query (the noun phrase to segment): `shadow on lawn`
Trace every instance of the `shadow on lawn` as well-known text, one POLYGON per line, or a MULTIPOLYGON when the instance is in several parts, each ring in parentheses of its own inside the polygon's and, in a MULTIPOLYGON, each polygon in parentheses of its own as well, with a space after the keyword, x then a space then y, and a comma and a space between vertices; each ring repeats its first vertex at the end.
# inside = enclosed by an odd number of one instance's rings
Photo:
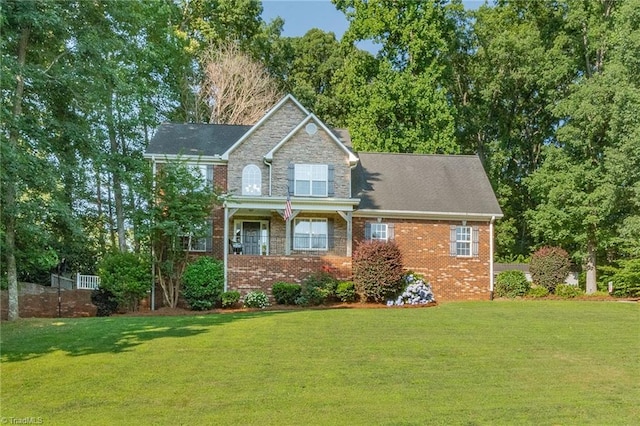
POLYGON ((291 311, 258 311, 252 312, 233 313, 214 315, 111 317, 72 319, 25 320, 12 324, 4 323, 2 333, 1 362, 14 362, 36 358, 57 351, 61 351, 70 356, 79 356, 103 353, 117 353, 126 352, 145 342, 162 338, 181 338, 195 336, 206 332, 213 327, 237 321, 283 314, 291 311))

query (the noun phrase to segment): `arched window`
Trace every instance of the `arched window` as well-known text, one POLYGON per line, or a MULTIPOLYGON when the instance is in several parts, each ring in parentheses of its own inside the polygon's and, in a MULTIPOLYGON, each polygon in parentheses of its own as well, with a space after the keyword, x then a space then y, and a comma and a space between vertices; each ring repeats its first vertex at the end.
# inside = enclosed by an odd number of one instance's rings
POLYGON ((258 166, 251 164, 246 166, 243 170, 242 179, 242 195, 261 195, 261 172, 258 166))

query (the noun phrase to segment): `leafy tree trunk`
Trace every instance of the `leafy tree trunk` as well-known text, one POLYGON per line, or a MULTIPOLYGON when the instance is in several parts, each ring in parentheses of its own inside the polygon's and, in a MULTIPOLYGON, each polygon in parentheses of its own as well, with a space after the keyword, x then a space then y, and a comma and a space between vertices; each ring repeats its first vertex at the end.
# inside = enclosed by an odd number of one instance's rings
MULTIPOLYGON (((115 208, 116 224, 118 240, 118 247, 121 252, 127 251, 125 234, 124 221, 123 194, 121 178, 121 168, 116 160, 113 164, 112 171, 111 169, 115 208)), ((108 131, 110 146, 110 152, 112 159, 117 159, 120 155, 117 139, 117 132, 113 114, 113 93, 112 90, 107 101, 106 116, 106 122, 108 127, 108 131)))
POLYGON ((586 294, 594 294, 597 290, 596 267, 596 257, 597 245, 595 240, 592 236, 587 243, 587 255, 585 264, 586 276, 586 294))
MULTIPOLYGON (((17 275, 15 251, 16 221, 16 184, 17 180, 16 165, 7 163, 7 181, 4 189, 5 195, 3 210, 3 214, 5 222, 5 253, 7 264, 8 292, 8 320, 13 321, 19 318, 19 309, 17 275)), ((14 124, 10 127, 9 144, 9 149, 12 154, 16 153, 18 148, 18 136, 17 124, 22 113, 22 102, 24 90, 24 77, 22 73, 25 65, 27 47, 30 34, 30 27, 22 28, 18 49, 18 73, 16 77, 16 86, 12 116, 14 124)))

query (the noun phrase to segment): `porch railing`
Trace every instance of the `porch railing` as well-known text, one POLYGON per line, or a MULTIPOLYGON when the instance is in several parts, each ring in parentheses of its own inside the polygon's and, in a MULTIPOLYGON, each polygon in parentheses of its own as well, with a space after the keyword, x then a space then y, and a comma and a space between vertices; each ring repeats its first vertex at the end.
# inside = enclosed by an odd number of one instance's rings
MULTIPOLYGON (((343 237, 329 237, 325 236, 301 237, 292 236, 290 243, 290 255, 323 256, 331 255, 334 256, 346 256, 347 250, 347 238, 343 237)), ((239 243, 230 242, 229 249, 229 254, 246 255, 286 255, 286 237, 272 236, 266 239, 258 239, 255 241, 243 241, 239 243)))
POLYGON ((98 288, 100 283, 100 277, 92 275, 86 275, 76 274, 76 289, 82 289, 93 290, 98 288))

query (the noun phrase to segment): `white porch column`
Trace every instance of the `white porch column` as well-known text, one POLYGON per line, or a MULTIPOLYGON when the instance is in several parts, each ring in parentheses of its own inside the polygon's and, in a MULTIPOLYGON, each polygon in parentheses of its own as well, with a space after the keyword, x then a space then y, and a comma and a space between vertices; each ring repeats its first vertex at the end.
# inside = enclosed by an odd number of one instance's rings
POLYGON ((352 212, 348 212, 338 211, 338 213, 346 222, 347 227, 346 256, 348 257, 352 257, 352 212))

